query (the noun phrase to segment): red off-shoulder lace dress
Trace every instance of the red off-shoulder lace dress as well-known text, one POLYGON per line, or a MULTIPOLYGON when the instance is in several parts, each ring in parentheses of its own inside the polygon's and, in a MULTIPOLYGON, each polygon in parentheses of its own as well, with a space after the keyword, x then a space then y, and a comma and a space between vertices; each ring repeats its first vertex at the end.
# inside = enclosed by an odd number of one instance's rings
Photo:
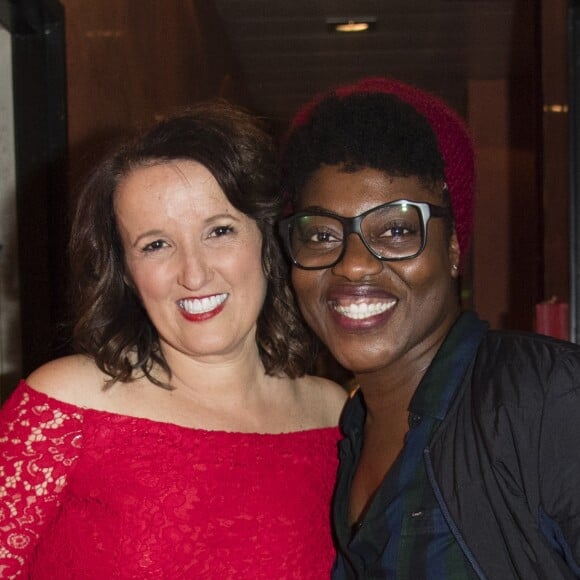
POLYGON ((243 579, 328 578, 334 555, 330 529, 330 502, 337 465, 338 428, 328 428, 281 434, 253 434, 198 430, 154 421, 76 407, 38 393, 22 382, 0 412, 0 578, 66 579, 139 579, 220 578, 243 579))

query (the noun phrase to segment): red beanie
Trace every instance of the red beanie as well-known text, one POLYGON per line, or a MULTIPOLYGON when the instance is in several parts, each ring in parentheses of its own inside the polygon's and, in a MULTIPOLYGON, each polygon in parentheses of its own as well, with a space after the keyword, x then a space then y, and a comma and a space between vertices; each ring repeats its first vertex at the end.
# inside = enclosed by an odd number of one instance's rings
POLYGON ((330 96, 346 97, 353 94, 370 93, 384 93, 394 95, 414 108, 427 119, 437 138, 439 149, 444 161, 446 183, 449 190, 455 224, 463 264, 470 244, 473 225, 473 212, 475 181, 475 163, 473 146, 465 124, 458 114, 437 97, 425 91, 399 81, 380 77, 373 77, 361 80, 354 84, 342 86, 317 97, 301 109, 295 116, 292 122, 292 128, 306 124, 320 102, 330 96))

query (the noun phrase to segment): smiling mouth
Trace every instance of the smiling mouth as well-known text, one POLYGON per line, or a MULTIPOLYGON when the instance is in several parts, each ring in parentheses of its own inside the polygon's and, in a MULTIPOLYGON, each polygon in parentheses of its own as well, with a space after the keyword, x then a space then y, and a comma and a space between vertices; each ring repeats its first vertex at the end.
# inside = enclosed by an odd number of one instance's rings
POLYGON ((228 296, 229 295, 226 293, 200 298, 179 300, 178 305, 180 308, 189 314, 195 315, 204 314, 212 311, 224 303, 228 296))
POLYGON ((396 303, 396 300, 385 302, 386 301, 377 302, 365 302, 353 303, 346 305, 342 305, 333 301, 330 306, 343 317, 355 320, 362 320, 380 315, 394 307, 396 303))

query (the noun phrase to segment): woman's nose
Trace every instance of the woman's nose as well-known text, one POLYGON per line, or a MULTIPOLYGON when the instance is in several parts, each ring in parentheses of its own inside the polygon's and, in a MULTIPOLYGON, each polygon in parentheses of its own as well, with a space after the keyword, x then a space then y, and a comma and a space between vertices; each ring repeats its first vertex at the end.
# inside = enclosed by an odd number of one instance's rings
POLYGON ((211 280, 212 274, 212 270, 204 253, 200 251, 191 251, 180 256, 181 261, 179 269, 178 283, 191 290, 196 290, 204 286, 207 282, 211 280))
POLYGON ((377 274, 382 270, 383 266, 382 261, 375 257, 366 247, 359 235, 353 233, 348 236, 345 241, 346 246, 342 258, 332 269, 333 273, 338 276, 342 276, 350 280, 356 280, 377 274))

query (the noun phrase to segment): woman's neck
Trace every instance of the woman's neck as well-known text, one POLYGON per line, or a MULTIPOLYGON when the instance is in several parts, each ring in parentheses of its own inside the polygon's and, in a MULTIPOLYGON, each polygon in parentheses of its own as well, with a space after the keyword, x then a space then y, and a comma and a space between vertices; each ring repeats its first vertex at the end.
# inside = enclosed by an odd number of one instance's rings
POLYGON ((171 378, 169 382, 174 389, 182 391, 182 395, 211 402, 213 398, 222 405, 230 400, 239 403, 245 400, 258 388, 264 383, 266 376, 256 343, 253 339, 242 346, 234 352, 217 355, 205 356, 194 356, 169 348, 164 348, 165 357, 171 370, 171 378))
POLYGON ((360 387, 365 399, 368 419, 371 420, 375 417, 381 420, 407 414, 411 399, 445 339, 453 322, 451 321, 440 330, 440 332, 434 333, 427 339, 416 345, 402 355, 387 363, 382 368, 366 373, 356 373, 355 378, 360 387))

